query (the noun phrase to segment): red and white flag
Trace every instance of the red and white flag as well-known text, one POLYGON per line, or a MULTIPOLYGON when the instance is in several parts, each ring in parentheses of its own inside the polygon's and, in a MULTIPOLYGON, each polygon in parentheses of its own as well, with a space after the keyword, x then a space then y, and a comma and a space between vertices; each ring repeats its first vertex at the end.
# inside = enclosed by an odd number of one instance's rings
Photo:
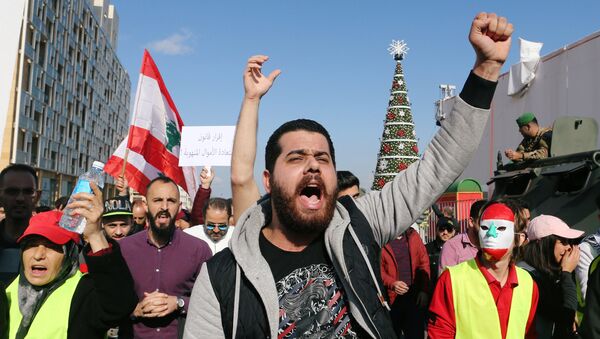
POLYGON ((134 117, 127 137, 108 160, 104 168, 105 172, 115 177, 120 177, 127 148, 129 149, 125 171, 125 175, 130 187, 145 195, 147 184, 153 179, 161 175, 171 178, 193 198, 196 190, 193 167, 178 167, 181 135, 183 124, 176 107, 152 58, 147 50, 145 50, 136 95, 134 109, 134 117))

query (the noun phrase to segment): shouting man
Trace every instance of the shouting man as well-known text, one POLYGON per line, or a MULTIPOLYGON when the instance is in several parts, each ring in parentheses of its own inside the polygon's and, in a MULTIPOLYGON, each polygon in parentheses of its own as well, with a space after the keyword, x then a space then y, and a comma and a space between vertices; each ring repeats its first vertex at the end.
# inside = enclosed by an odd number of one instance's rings
MULTIPOLYGON (((146 198, 148 205, 148 218, 150 226, 147 231, 137 233, 120 241, 123 254, 135 282, 135 288, 139 301, 132 315, 133 325, 134 338, 177 338, 180 324, 186 317, 191 291, 202 264, 211 257, 211 252, 205 243, 175 228, 175 218, 181 207, 180 196, 177 185, 168 177, 157 177, 148 184, 146 198)), ((120 326, 119 332, 129 330, 128 326, 120 326)))
MULTIPOLYGON (((505 19, 494 14, 481 13, 473 21, 469 37, 477 56, 474 67, 450 115, 423 154, 423 158, 399 174, 379 192, 372 192, 356 199, 344 196, 337 201, 335 151, 327 130, 315 121, 303 119, 286 122, 272 134, 267 143, 265 155, 266 167, 263 173, 263 184, 269 196, 239 216, 229 248, 217 253, 201 272, 193 291, 185 334, 185 338, 246 337, 271 337, 290 336, 395 338, 379 270, 379 257, 382 247, 403 232, 463 171, 478 145, 488 118, 490 105, 501 68, 509 52, 512 27, 505 19)), ((245 94, 240 114, 232 158, 232 187, 234 211, 244 211, 248 206, 238 195, 251 199, 258 190, 253 187, 252 170, 255 153, 258 107, 261 99, 281 71, 277 70, 266 76, 260 72, 267 56, 256 56, 249 59, 244 75, 245 94)))

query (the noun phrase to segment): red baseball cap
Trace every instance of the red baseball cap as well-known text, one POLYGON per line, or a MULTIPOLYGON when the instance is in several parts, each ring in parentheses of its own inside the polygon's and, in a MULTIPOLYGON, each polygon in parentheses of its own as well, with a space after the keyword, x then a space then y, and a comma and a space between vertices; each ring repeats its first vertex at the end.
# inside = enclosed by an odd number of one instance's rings
POLYGON ((29 225, 21 237, 16 241, 19 243, 26 237, 32 235, 41 235, 57 245, 63 245, 73 240, 75 243, 79 243, 80 237, 78 233, 69 231, 59 226, 59 222, 63 214, 61 211, 49 211, 47 212, 39 213, 30 218, 29 225))

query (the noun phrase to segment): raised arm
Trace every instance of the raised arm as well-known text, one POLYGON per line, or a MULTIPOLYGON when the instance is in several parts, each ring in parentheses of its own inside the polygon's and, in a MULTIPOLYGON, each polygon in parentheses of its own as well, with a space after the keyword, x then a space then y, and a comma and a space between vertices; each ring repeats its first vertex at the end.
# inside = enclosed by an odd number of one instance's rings
POLYGON ((234 223, 236 223, 240 215, 249 207, 261 197, 254 176, 254 165, 256 157, 258 118, 258 111, 261 98, 269 90, 281 71, 276 69, 267 76, 263 75, 262 67, 269 57, 262 55, 249 57, 243 76, 245 92, 236 128, 232 153, 231 170, 232 201, 234 213, 234 223))
POLYGON ((120 196, 128 196, 129 194, 129 188, 127 179, 123 176, 120 176, 115 179, 115 188, 117 189, 119 197, 120 196))
POLYGON ((497 81, 499 77, 501 69, 509 54, 511 43, 511 38, 513 31, 513 25, 507 21, 506 17, 499 17, 493 13, 480 12, 476 17, 472 23, 469 35, 469 40, 475 50, 476 56, 476 61, 472 72, 484 79, 491 81, 497 81))
POLYGON ((89 186, 93 189, 93 194, 80 192, 73 196, 73 201, 66 207, 72 210, 71 215, 79 214, 86 219, 86 225, 83 233, 89 244, 93 252, 97 252, 109 248, 108 242, 102 230, 101 223, 101 219, 104 208, 102 191, 98 188, 96 184, 92 182, 89 186))
POLYGON ((110 327, 115 326, 132 312, 137 302, 137 297, 134 291, 134 283, 128 268, 122 256, 117 242, 106 238, 102 231, 100 220, 104 209, 102 192, 94 183, 90 183, 93 194, 80 192, 74 195, 74 201, 66 207, 72 209, 72 214, 79 214, 85 217, 87 222, 83 233, 90 243, 83 248, 84 256, 90 271, 80 283, 83 287, 78 287, 78 291, 85 291, 77 304, 76 308, 71 310, 75 316, 75 322, 84 322, 86 327, 106 330, 110 327))
POLYGON ((476 62, 451 113, 441 126, 423 154, 422 158, 397 175, 393 181, 384 186, 381 192, 371 192, 357 200, 357 205, 365 215, 374 229, 374 233, 381 245, 387 243, 405 230, 426 208, 430 207, 435 200, 464 170, 478 146, 489 115, 489 110, 501 68, 508 55, 513 27, 507 20, 494 14, 480 13, 472 22, 469 39, 476 53, 476 62))
POLYGON ((192 225, 200 225, 204 223, 203 209, 206 202, 210 199, 211 193, 211 184, 214 178, 215 173, 214 170, 215 169, 204 167, 200 173, 200 177, 201 185, 197 191, 193 204, 191 213, 191 217, 192 225))

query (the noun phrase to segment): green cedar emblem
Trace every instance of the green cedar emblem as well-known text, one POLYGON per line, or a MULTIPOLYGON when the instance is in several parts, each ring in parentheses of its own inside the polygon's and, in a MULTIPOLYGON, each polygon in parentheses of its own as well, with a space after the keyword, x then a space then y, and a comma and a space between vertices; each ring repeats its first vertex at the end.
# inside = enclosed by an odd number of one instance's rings
POLYGON ((492 222, 487 232, 486 233, 486 237, 494 238, 498 238, 497 228, 494 222, 492 222))
POLYGON ((181 137, 179 130, 178 130, 176 125, 172 120, 168 120, 166 127, 167 140, 166 147, 170 152, 173 152, 173 148, 180 145, 181 137))

